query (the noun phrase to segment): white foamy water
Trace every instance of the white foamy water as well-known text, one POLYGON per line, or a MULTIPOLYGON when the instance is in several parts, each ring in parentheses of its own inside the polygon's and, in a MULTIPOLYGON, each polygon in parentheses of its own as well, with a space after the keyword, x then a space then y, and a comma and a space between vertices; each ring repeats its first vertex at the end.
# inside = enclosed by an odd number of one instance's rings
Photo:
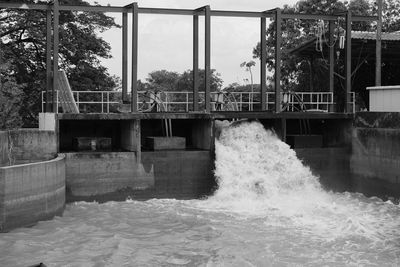
POLYGON ((219 187, 215 194, 207 199, 186 201, 166 200, 111 202, 102 204, 81 202, 68 205, 63 217, 58 217, 51 221, 41 222, 30 229, 20 229, 0 235, 0 266, 28 266, 42 261, 49 266, 400 266, 400 206, 388 202, 384 202, 377 198, 367 198, 360 194, 327 192, 322 189, 317 178, 297 158, 293 150, 256 122, 245 122, 223 130, 216 144, 216 175, 219 187))

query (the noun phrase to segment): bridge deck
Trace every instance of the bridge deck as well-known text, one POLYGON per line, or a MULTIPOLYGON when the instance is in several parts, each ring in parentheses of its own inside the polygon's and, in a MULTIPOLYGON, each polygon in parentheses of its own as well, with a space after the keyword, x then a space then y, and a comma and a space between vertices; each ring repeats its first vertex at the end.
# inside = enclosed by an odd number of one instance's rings
POLYGON ((268 112, 260 112, 254 111, 250 112, 220 111, 219 112, 203 113, 199 112, 181 113, 164 112, 148 113, 81 113, 77 114, 67 113, 58 113, 58 120, 122 120, 145 119, 236 119, 234 118, 241 119, 352 119, 355 114, 349 113, 336 113, 314 112, 284 112, 280 113, 268 112))

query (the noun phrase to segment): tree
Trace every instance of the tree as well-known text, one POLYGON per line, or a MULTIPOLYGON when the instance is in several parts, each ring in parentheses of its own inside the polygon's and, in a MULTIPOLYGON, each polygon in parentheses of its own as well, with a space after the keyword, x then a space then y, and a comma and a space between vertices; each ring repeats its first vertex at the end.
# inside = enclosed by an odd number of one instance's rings
POLYGON ((148 74, 148 78, 145 79, 148 83, 148 87, 154 90, 171 91, 177 91, 177 85, 180 78, 180 74, 179 73, 165 70, 156 70, 158 71, 153 71, 148 74))
MULTIPOLYGON (((45 52, 46 44, 46 16, 45 11, 31 10, 21 10, 3 9, 0 13, 0 38, 5 59, 11 62, 9 66, 11 75, 17 84, 22 86, 23 93, 22 98, 23 107, 18 114, 23 118, 24 126, 33 127, 37 122, 37 115, 40 110, 41 91, 45 90, 46 74, 46 56, 45 52)), ((103 13, 91 12, 61 11, 60 16, 60 25, 59 29, 60 37, 59 53, 60 59, 60 67, 66 71, 73 90, 110 90, 116 86, 116 79, 110 75, 105 67, 101 65, 100 58, 111 58, 109 44, 96 34, 114 27, 119 27, 112 18, 107 16, 103 13)), ((82 0, 61 0, 60 4, 79 5, 90 5, 82 0)), ((25 3, 47 3, 47 1, 40 1, 26 0, 25 3)))
MULTIPOLYGON (((253 78, 252 67, 256 66, 255 65, 255 63, 252 59, 251 61, 247 62, 246 61, 241 63, 240 66, 241 67, 243 68, 244 67, 246 68, 246 72, 247 70, 250 74, 251 88, 250 101, 252 104, 253 100, 254 85, 253 78)), ((250 111, 253 110, 253 106, 251 104, 250 109, 250 111)))
MULTIPOLYGON (((400 2, 397 0, 384 0, 383 3, 383 23, 382 27, 384 31, 391 32, 400 31, 400 2)), ((378 8, 374 5, 374 11, 378 8)))
MULTIPOLYGON (((327 59, 323 58, 307 59, 298 57, 290 53, 290 51, 307 41, 315 37, 315 32, 318 26, 318 21, 312 20, 306 20, 290 19, 282 23, 282 54, 281 73, 282 77, 281 82, 284 89, 291 90, 295 90, 309 88, 313 85, 319 90, 326 91, 329 83, 327 81, 327 59), (312 76, 314 79, 310 80, 312 76)), ((282 12, 287 13, 336 14, 342 12, 348 9, 355 15, 371 15, 372 11, 372 7, 367 0, 354 0, 349 2, 343 2, 336 0, 325 1, 313 0, 303 0, 298 2, 293 6, 285 5, 282 12)), ((272 22, 267 30, 267 67, 269 71, 273 72, 275 67, 274 57, 275 53, 275 26, 272 22)), ((370 30, 372 26, 363 22, 361 23, 353 23, 352 30, 370 30)), ((260 44, 259 42, 253 50, 253 55, 255 58, 260 57, 260 44)), ((339 21, 336 27, 344 27, 344 21, 339 21)))
MULTIPOLYGON (((193 92, 193 70, 188 70, 181 73, 171 71, 161 70, 149 72, 146 84, 142 82, 138 83, 140 89, 146 91, 151 91, 176 92, 193 92)), ((220 89, 222 85, 222 80, 219 73, 217 73, 215 69, 212 69, 210 79, 210 92, 216 91, 220 89)), ((187 95, 185 94, 168 94, 168 100, 170 101, 185 102, 187 95)), ((199 92, 204 92, 205 80, 205 72, 203 69, 199 69, 199 92)), ((174 109, 170 111, 182 111, 183 106, 169 107, 174 109)), ((200 97, 200 102, 204 101, 203 93, 200 97)), ((161 96, 162 100, 164 98, 161 96)))
POLYGON ((19 112, 22 106, 21 104, 22 92, 21 86, 17 84, 14 78, 10 75, 9 70, 9 62, 4 62, 2 58, 1 57, 0 61, 5 63, 0 63, 0 130, 12 129, 20 127, 22 124, 22 120, 20 116, 19 117, 19 112))
MULTIPOLYGON (((147 85, 142 85, 142 87, 151 90, 174 91, 178 91, 183 92, 187 91, 192 92, 193 90, 193 70, 188 70, 181 73, 171 71, 163 70, 156 70, 158 71, 153 71, 148 74, 148 79, 146 77, 147 85)), ((210 86, 210 91, 217 91, 221 86, 223 81, 222 80, 219 73, 217 73, 215 69, 211 69, 210 86)), ((199 71, 199 91, 203 90, 205 83, 205 72, 202 68, 199 71)))
MULTIPOLYGON (((178 82, 178 86, 179 90, 184 91, 193 91, 193 71, 191 70, 186 70, 188 71, 183 72, 178 82)), ((210 91, 213 92, 220 90, 221 86, 222 86, 223 80, 221 79, 221 75, 215 69, 211 69, 210 84, 210 91)), ((203 69, 199 69, 199 91, 204 91, 205 85, 205 70, 203 69)))

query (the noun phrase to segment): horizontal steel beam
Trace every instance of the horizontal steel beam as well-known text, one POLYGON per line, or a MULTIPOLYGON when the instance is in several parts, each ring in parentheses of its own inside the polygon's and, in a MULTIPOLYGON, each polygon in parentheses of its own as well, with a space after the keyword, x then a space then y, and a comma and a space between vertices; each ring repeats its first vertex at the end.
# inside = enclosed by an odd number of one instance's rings
MULTIPOLYGON (((78 11, 101 12, 114 12, 121 13, 126 12, 127 7, 131 7, 129 6, 125 7, 107 6, 79 6, 61 5, 60 8, 61 11, 78 11)), ((184 9, 180 9, 158 8, 142 8, 138 7, 138 13, 141 14, 150 14, 173 15, 192 15, 194 14, 194 10, 184 9)))
POLYGON ((139 6, 138 13, 143 14, 153 14, 172 15, 194 15, 195 11, 196 10, 184 9, 177 9, 159 8, 140 8, 139 6))
MULTIPOLYGON (((291 14, 286 13, 282 13, 282 19, 292 19, 313 20, 337 20, 338 17, 345 17, 345 14, 332 15, 312 14, 293 13, 291 14)), ((377 16, 352 16, 352 21, 364 21, 368 22, 369 21, 373 21, 377 20, 377 16)))
POLYGON ((353 21, 360 22, 371 22, 379 20, 377 16, 352 16, 352 21, 355 22, 353 21))
POLYGON ((36 10, 46 10, 50 8, 49 5, 38 4, 34 4, 16 3, 4 2, 0 2, 0 8, 8 8, 17 9, 36 10))
POLYGON ((231 17, 252 17, 256 18, 267 17, 273 17, 273 14, 271 14, 263 12, 259 12, 243 11, 229 11, 215 10, 211 10, 211 16, 231 17))
MULTIPOLYGON (((160 8, 148 8, 138 7, 138 14, 151 14, 174 15, 204 15, 204 11, 200 9, 182 9, 160 8)), ((108 6, 99 6, 65 5, 60 5, 59 11, 75 11, 98 12, 114 12, 121 13, 126 12, 126 7, 108 6)), ((211 10, 210 14, 211 16, 230 17, 247 17, 260 18, 264 17, 271 18, 273 17, 273 12, 263 12, 239 11, 211 10)), ((289 19, 330 20, 335 20, 339 17, 344 17, 344 14, 329 15, 317 14, 308 14, 296 13, 288 14, 282 13, 282 19, 289 19)), ((52 5, 18 3, 0 2, 0 8, 26 9, 31 10, 43 10, 52 9, 52 5)), ((358 22, 362 21, 367 22, 378 20, 377 16, 352 16, 352 21, 358 22)))
POLYGON ((87 6, 69 5, 60 5, 60 11, 77 11, 96 12, 114 12, 121 13, 126 12, 126 7, 106 6, 87 6))

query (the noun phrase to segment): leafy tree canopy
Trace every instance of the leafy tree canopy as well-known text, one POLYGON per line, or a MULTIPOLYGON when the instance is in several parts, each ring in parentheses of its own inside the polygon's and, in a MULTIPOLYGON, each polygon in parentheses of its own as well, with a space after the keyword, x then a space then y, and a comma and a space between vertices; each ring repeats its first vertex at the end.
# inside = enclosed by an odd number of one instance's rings
MULTIPOLYGON (((0 13, 0 48, 8 65, 7 66, 10 77, 19 85, 23 92, 20 104, 19 114, 22 118, 25 126, 31 127, 37 123, 37 115, 41 108, 41 98, 40 91, 45 90, 46 74, 46 15, 45 11, 29 10, 3 9, 0 13)), ((69 78, 70 83, 73 90, 109 90, 116 86, 116 79, 110 75, 105 67, 101 66, 100 59, 111 57, 109 44, 97 34, 113 27, 119 27, 112 18, 107 16, 103 13, 91 12, 61 11, 60 16, 60 25, 59 29, 60 37, 59 53, 60 59, 60 68, 65 70, 69 78)), ((79 5, 90 5, 82 0, 61 0, 60 4, 79 5)), ((25 3, 47 3, 47 1, 24 0, 25 3)))
POLYGON ((22 86, 17 84, 14 78, 10 73, 9 63, 5 62, 3 58, 0 58, 0 76, 0 130, 11 129, 20 127, 22 124, 22 120, 19 113, 21 107, 20 102, 22 98, 22 86))
MULTIPOLYGON (((316 36, 315 33, 318 25, 318 21, 312 20, 304 20, 293 19, 282 22, 282 58, 281 67, 282 77, 281 81, 284 90, 306 90, 312 86, 316 90, 327 91, 329 88, 327 69, 328 69, 327 58, 322 57, 312 58, 302 58, 290 53, 290 51, 316 36)), ((320 1, 318 0, 300 0, 294 6, 284 5, 282 12, 287 13, 335 14, 348 10, 354 15, 376 15, 377 6, 376 1, 360 0, 343 1, 335 0, 320 1)), ((400 30, 400 2, 397 0, 389 0, 384 1, 383 16, 383 31, 393 31, 400 30)), ((267 30, 267 69, 273 73, 275 66, 274 58, 275 52, 275 36, 274 23, 271 23, 267 30)), ((352 22, 352 30, 365 31, 374 31, 377 23, 356 22, 352 22)), ((336 72, 343 75, 344 74, 343 53, 337 59, 338 62, 336 72)), ((335 90, 344 91, 344 80, 336 76, 335 85, 339 86, 335 90)), ((345 27, 345 23, 344 19, 339 19, 336 23, 335 27, 337 31, 345 27)), ((254 58, 260 58, 260 44, 259 42, 253 50, 253 54, 254 58)), ((325 23, 325 31, 328 27, 326 21, 325 23)))
MULTIPOLYGON (((193 91, 193 70, 188 70, 181 73, 171 71, 163 70, 157 70, 149 73, 145 83, 139 83, 141 87, 141 90, 151 90, 174 91, 193 91)), ((216 91, 220 89, 222 85, 222 80, 219 73, 214 69, 212 69, 210 79, 211 83, 210 90, 212 91, 216 91)), ((204 80, 205 72, 202 68, 199 71, 199 91, 203 91, 205 85, 204 80)))

